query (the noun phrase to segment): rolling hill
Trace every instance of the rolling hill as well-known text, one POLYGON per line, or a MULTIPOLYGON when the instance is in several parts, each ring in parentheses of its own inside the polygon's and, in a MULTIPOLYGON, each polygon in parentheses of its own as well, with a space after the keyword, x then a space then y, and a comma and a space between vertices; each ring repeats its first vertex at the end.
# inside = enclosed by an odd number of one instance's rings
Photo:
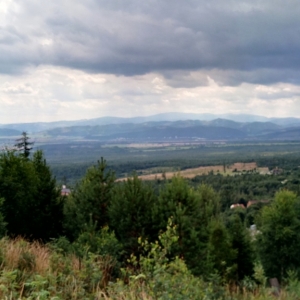
POLYGON ((283 140, 300 139, 300 119, 293 118, 275 119, 277 118, 270 119, 261 116, 247 115, 222 115, 169 113, 145 117, 124 118, 112 117, 106 117, 87 120, 68 121, 64 121, 45 123, 32 123, 0 125, 0 135, 5 136, 14 136, 19 135, 23 131, 27 131, 32 137, 36 136, 46 139, 60 138, 73 139, 85 139, 102 141, 119 140, 128 140, 143 141, 154 140, 159 141, 180 139, 185 140, 247 140, 251 139, 264 140, 283 140), (237 121, 241 119, 245 120, 243 122, 237 121), (228 119, 221 117, 227 116, 228 119))
POLYGON ((235 114, 203 114, 181 113, 165 113, 156 115, 141 117, 124 118, 120 117, 105 117, 83 120, 66 121, 46 122, 25 123, 5 124, 0 124, 0 128, 7 128, 19 131, 26 131, 30 134, 38 132, 45 131, 56 128, 76 126, 99 126, 115 124, 116 125, 132 123, 130 124, 141 124, 155 122, 195 121, 205 122, 215 121, 219 126, 226 121, 228 125, 221 125, 224 127, 235 128, 234 125, 230 125, 230 121, 237 123, 254 123, 252 122, 264 123, 268 122, 274 124, 284 127, 300 126, 300 119, 294 118, 269 118, 255 115, 235 114))

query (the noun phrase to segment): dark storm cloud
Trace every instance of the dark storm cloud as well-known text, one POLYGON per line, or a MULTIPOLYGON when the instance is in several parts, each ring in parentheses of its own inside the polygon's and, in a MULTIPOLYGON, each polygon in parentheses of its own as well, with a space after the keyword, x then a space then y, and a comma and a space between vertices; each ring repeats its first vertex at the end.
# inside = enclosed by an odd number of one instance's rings
POLYGON ((152 0, 144 1, 134 0, 122 1, 100 0, 74 1, 68 0, 43 2, 35 0, 19 0, 17 8, 6 10, 6 21, 0 27, 0 60, 2 73, 14 72, 29 65, 49 64, 85 70, 89 72, 128 75, 144 74, 150 72, 159 72, 165 75, 171 86, 205 85, 207 81, 205 77, 189 82, 188 72, 202 70, 213 76, 221 84, 237 85, 243 82, 270 84, 276 82, 284 82, 299 83, 300 55, 300 3, 293 1, 282 1, 270 0, 260 1, 222 0, 202 1, 197 0, 191 1, 152 0), (169 75, 184 71, 182 83, 179 75, 169 75))

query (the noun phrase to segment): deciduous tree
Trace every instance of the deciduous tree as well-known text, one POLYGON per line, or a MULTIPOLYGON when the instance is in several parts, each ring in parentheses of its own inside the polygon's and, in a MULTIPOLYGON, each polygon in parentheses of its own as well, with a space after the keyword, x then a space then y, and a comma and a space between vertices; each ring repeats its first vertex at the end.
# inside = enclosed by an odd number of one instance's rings
POLYGON ((299 254, 300 244, 300 227, 299 200, 295 193, 285 190, 276 193, 275 200, 268 206, 267 206, 262 209, 259 221, 258 228, 261 233, 257 237, 257 244, 263 266, 268 277, 276 277, 280 280, 287 275, 287 271, 291 269, 300 269, 300 258, 299 254))

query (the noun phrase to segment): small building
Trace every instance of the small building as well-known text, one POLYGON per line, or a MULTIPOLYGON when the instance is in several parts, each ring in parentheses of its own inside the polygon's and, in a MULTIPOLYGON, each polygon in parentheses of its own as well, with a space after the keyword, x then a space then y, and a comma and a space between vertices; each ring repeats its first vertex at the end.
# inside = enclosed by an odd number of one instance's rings
POLYGON ((271 174, 275 175, 279 175, 283 173, 283 169, 281 169, 277 167, 275 168, 272 170, 271 169, 271 174))
POLYGON ((264 203, 265 204, 270 202, 270 200, 250 200, 249 202, 248 200, 247 207, 248 208, 252 205, 260 203, 264 203))
POLYGON ((71 192, 71 190, 67 188, 66 189, 66 185, 63 185, 61 191, 61 196, 68 196, 71 192))
POLYGON ((233 209, 239 207, 244 209, 246 207, 242 204, 236 203, 238 204, 232 204, 230 207, 230 209, 233 209))

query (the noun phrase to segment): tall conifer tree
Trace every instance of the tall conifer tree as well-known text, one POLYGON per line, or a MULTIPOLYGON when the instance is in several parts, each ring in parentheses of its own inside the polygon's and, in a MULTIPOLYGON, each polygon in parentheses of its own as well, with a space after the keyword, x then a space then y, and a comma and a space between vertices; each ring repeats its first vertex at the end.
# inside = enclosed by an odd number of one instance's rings
POLYGON ((22 132, 22 137, 16 140, 17 144, 16 142, 15 146, 17 149, 17 150, 21 152, 25 158, 28 158, 32 149, 32 144, 33 146, 34 142, 29 142, 29 138, 26 132, 22 132))
POLYGON ((100 229, 104 226, 108 225, 108 207, 110 203, 112 195, 112 191, 115 180, 115 175, 111 170, 107 170, 107 165, 105 160, 101 158, 97 165, 89 168, 84 178, 80 181, 66 201, 64 209, 65 217, 65 228, 68 235, 72 238, 76 238, 85 227, 91 222, 96 225, 96 229, 100 229))
POLYGON ((143 182, 135 175, 131 178, 128 178, 126 182, 120 184, 116 187, 109 211, 110 225, 119 240, 123 244, 125 252, 129 255, 133 253, 137 255, 139 246, 138 241, 139 237, 147 238, 151 239, 153 230, 152 217, 152 208, 155 202, 155 197, 152 189, 147 183, 143 182))
POLYGON ((14 151, 5 151, 0 156, 0 197, 4 198, 3 207, 3 211, 4 219, 7 224, 7 233, 12 236, 20 235, 32 239, 48 240, 61 234, 62 213, 62 207, 59 198, 59 192, 57 189, 55 180, 52 176, 51 172, 44 159, 41 151, 36 152, 31 160, 23 155, 19 155, 14 151))

